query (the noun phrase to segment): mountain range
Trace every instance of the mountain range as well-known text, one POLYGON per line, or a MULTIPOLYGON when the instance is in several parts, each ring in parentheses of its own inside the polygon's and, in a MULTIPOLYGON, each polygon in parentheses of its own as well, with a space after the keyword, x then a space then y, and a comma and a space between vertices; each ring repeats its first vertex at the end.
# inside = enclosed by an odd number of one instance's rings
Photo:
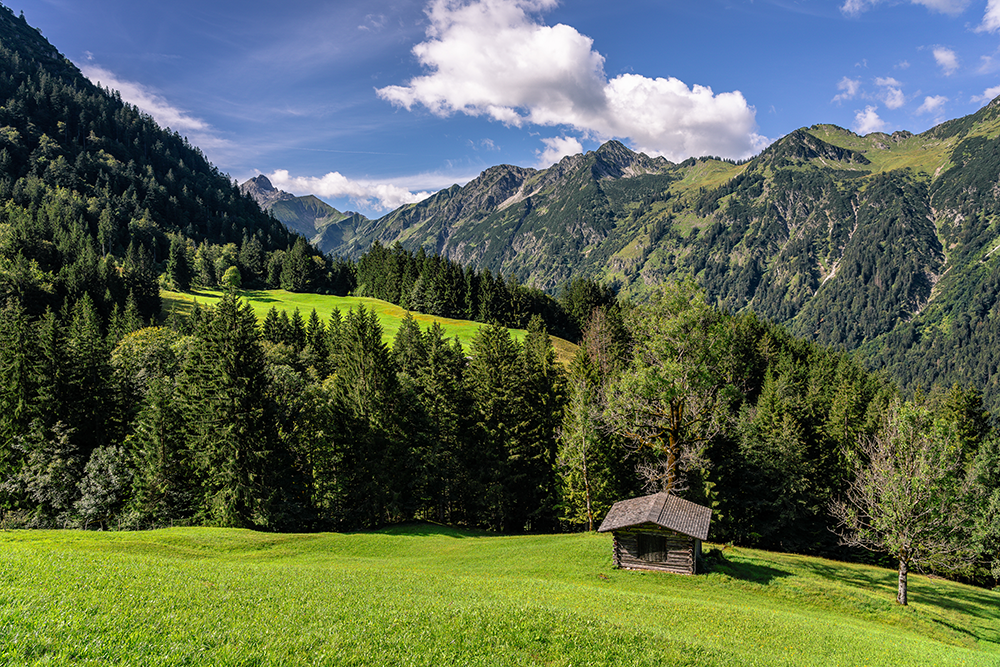
MULTIPOLYGON (((1000 398, 997 362, 1000 351, 1000 230, 1000 99, 973 114, 941 124, 924 133, 874 133, 863 136, 833 125, 816 125, 789 133, 751 160, 738 162, 714 158, 692 158, 678 164, 631 151, 616 140, 543 170, 507 165, 492 167, 464 186, 453 186, 373 221, 359 216, 326 222, 311 236, 324 252, 357 257, 377 241, 437 253, 462 263, 516 277, 521 282, 554 292, 563 281, 579 276, 601 279, 629 297, 641 298, 668 278, 692 274, 716 305, 732 311, 750 310, 788 326, 797 336, 860 352, 875 367, 885 369, 906 386, 960 383, 979 386, 992 402, 1000 398)), ((284 214, 273 203, 270 210, 282 221, 284 214)))
POLYGON ((307 237, 317 247, 337 248, 352 243, 356 229, 370 220, 358 213, 350 212, 343 213, 313 195, 298 196, 276 189, 267 177, 262 174, 248 180, 240 185, 240 191, 255 200, 262 210, 269 212, 292 231, 307 237))

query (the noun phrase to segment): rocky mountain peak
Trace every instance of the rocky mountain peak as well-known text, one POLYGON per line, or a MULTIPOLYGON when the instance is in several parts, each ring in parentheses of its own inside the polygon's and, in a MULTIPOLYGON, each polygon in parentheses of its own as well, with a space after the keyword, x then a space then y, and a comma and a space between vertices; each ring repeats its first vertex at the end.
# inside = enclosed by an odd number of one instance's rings
POLYGON ((297 198, 289 193, 276 189, 266 176, 262 174, 250 179, 240 186, 240 191, 245 195, 251 196, 263 210, 267 210, 275 203, 281 201, 289 201, 297 198))
POLYGON ((650 158, 645 154, 632 151, 619 141, 611 140, 599 147, 595 152, 597 163, 594 168, 595 176, 599 178, 619 178, 651 173, 657 173, 670 166, 669 162, 663 158, 650 158))

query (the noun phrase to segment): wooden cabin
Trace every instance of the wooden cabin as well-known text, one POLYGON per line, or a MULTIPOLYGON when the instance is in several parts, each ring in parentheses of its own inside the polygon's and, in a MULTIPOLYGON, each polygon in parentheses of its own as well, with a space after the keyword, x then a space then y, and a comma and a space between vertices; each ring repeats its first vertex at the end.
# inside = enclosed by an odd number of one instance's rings
POLYGON ((703 540, 707 539, 712 510, 661 491, 661 493, 620 501, 613 506, 599 528, 599 532, 613 532, 613 556, 616 567, 665 571, 683 574, 695 574, 703 540))

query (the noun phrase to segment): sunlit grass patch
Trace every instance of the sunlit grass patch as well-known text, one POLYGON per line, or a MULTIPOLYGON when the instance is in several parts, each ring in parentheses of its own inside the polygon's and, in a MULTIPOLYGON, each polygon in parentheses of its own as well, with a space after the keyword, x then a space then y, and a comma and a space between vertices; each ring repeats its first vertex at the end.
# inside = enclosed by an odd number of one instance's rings
MULTIPOLYGON (((375 312, 383 329, 383 340, 390 345, 408 311, 398 306, 378 299, 358 297, 344 297, 306 293, 294 293, 283 290, 244 290, 237 293, 251 305, 259 321, 263 321, 271 307, 286 311, 290 316, 297 307, 305 320, 314 308, 322 321, 326 321, 335 308, 343 314, 360 306, 375 312)), ((220 299, 224 292, 218 290, 194 289, 188 292, 161 291, 162 307, 164 316, 175 310, 180 315, 188 314, 196 301, 203 306, 210 306, 220 299)), ((457 338, 467 350, 482 323, 465 320, 443 318, 410 311, 412 315, 422 329, 427 329, 435 322, 440 324, 446 338, 457 338)), ((552 340, 559 362, 568 363, 576 352, 577 346, 570 342, 553 336, 552 340)), ((523 340, 526 331, 518 329, 511 329, 511 335, 516 340, 523 340)))
POLYGON ((612 569, 609 536, 590 534, 504 537, 416 523, 375 533, 280 535, 235 530, 183 528, 138 533, 12 532, 0 534, 0 664, 278 664, 689 665, 995 665, 1000 658, 1000 594, 942 581, 913 576, 910 609, 893 604, 892 571, 805 557, 729 548, 713 572, 693 577, 612 569))

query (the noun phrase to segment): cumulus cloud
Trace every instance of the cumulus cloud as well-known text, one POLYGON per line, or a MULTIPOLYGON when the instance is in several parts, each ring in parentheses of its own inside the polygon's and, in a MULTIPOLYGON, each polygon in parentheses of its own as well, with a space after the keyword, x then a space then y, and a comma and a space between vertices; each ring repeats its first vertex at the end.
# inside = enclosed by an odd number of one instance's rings
POLYGON ((944 110, 944 105, 948 102, 948 98, 943 96, 937 95, 939 96, 927 96, 922 104, 917 110, 916 114, 927 114, 938 115, 944 110))
POLYGON ((848 77, 844 76, 837 86, 837 89, 841 92, 833 98, 834 103, 852 99, 857 95, 860 89, 861 83, 860 79, 855 80, 848 77))
POLYGON ((873 132, 882 131, 885 127, 885 122, 877 115, 877 107, 869 105, 862 111, 857 112, 855 118, 855 130, 858 134, 863 135, 873 132))
POLYGON ((971 98, 971 101, 975 103, 987 103, 991 101, 999 95, 1000 95, 1000 85, 986 89, 981 96, 975 96, 971 98))
POLYGON ((878 77, 875 81, 876 85, 882 88, 880 97, 889 109, 897 109, 901 107, 905 104, 905 97, 901 90, 902 83, 890 77, 878 77))
POLYGON ((957 55, 953 50, 946 47, 938 46, 933 49, 933 56, 945 75, 950 75, 958 69, 959 64, 957 55))
POLYGON ((276 188, 294 193, 309 194, 332 198, 348 198, 358 206, 380 210, 391 210, 406 204, 418 202, 430 196, 432 192, 414 192, 388 181, 351 180, 338 172, 331 172, 322 177, 294 177, 286 170, 277 170, 267 176, 276 188))
MULTIPOLYGON (((950 15, 957 15, 963 12, 969 5, 972 0, 910 0, 911 4, 924 6, 931 10, 950 15)), ((842 12, 849 15, 858 15, 863 12, 885 2, 887 0, 846 0, 841 7, 842 12)))
POLYGON ((1000 0, 988 0, 982 23, 977 29, 977 31, 984 32, 995 32, 1000 29, 1000 0))
POLYGON ((738 91, 715 94, 710 87, 697 85, 691 87, 675 78, 650 78, 628 73, 609 80, 604 71, 604 57, 593 49, 593 40, 567 25, 550 26, 540 22, 537 15, 556 6, 556 0, 431 0, 427 10, 429 21, 427 40, 415 46, 412 51, 427 73, 404 84, 377 89, 379 97, 409 110, 420 104, 439 117, 456 113, 487 117, 518 128, 527 125, 571 127, 588 137, 601 140, 617 137, 630 139, 638 150, 674 159, 710 154, 737 157, 750 156, 767 142, 756 133, 755 111, 738 91))
POLYGON ((542 141, 546 146, 545 150, 535 151, 538 156, 537 166, 540 168, 546 168, 556 163, 564 157, 579 154, 583 152, 583 147, 581 142, 577 139, 573 137, 557 137, 553 138, 543 138, 542 141))

